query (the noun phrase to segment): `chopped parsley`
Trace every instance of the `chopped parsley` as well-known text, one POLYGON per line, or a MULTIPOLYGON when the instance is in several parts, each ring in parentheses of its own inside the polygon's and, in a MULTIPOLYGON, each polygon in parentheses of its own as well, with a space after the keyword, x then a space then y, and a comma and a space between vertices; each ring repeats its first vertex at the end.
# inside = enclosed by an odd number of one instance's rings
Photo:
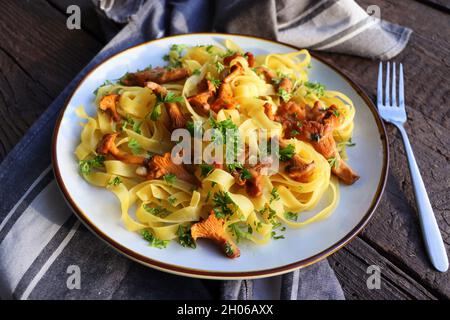
POLYGON ((280 200, 280 196, 276 187, 274 187, 271 191, 270 195, 271 193, 270 203, 272 203, 274 201, 280 200))
POLYGON ((215 64, 215 66, 217 70, 218 73, 222 72, 225 68, 225 66, 219 61, 218 60, 215 64))
MULTIPOLYGON (((212 117, 211 116, 209 120, 213 130, 214 128, 212 139, 215 143, 220 144, 232 144, 233 148, 234 156, 238 154, 239 149, 240 145, 240 137, 238 127, 233 123, 231 119, 224 120, 219 122, 212 117)), ((230 158, 227 154, 227 159, 231 159, 230 158)))
POLYGON ((339 110, 335 109, 331 111, 333 112, 332 113, 335 117, 339 117, 340 115, 340 114, 339 110))
POLYGON ((183 102, 183 97, 179 96, 175 96, 177 95, 173 92, 171 91, 168 91, 166 95, 158 100, 161 102, 166 103, 170 103, 183 102))
POLYGON ((310 135, 310 140, 313 141, 317 142, 321 139, 321 135, 317 133, 314 133, 310 135))
POLYGON ((272 239, 277 240, 281 239, 285 239, 284 235, 277 235, 275 231, 272 231, 271 234, 272 239))
POLYGON ((213 171, 214 170, 214 166, 210 164, 208 164, 204 163, 206 164, 201 164, 199 165, 200 169, 200 173, 201 177, 205 177, 209 175, 209 173, 213 171))
POLYGON ((295 153, 295 146, 291 144, 288 145, 288 146, 279 149, 279 157, 280 161, 287 161, 293 157, 295 153))
POLYGON ((212 51, 214 47, 213 45, 210 45, 206 46, 206 51, 211 54, 214 53, 212 51))
POLYGON ((135 138, 131 138, 128 143, 128 146, 131 150, 133 154, 140 154, 142 151, 142 149, 139 143, 135 138))
POLYGON ((332 157, 332 158, 327 159, 329 164, 330 164, 330 167, 338 168, 339 166, 339 162, 337 158, 336 157, 332 157))
POLYGON ((248 180, 252 178, 252 174, 250 172, 247 168, 243 168, 241 172, 240 178, 243 180, 248 180))
POLYGON ((229 195, 228 192, 218 191, 218 192, 214 194, 213 199, 214 206, 213 210, 217 218, 224 218, 233 214, 235 212, 229 207, 231 206, 235 207, 235 204, 229 195))
POLYGON ((208 79, 214 87, 217 88, 220 86, 221 82, 221 80, 215 78, 209 77, 207 77, 207 81, 208 79))
POLYGON ((139 134, 141 134, 141 128, 142 122, 140 122, 134 121, 133 126, 133 131, 139 134))
POLYGON ((233 249, 230 243, 228 241, 225 245, 225 254, 228 256, 232 256, 234 253, 233 249))
POLYGON ((196 69, 194 70, 193 70, 192 74, 194 75, 198 75, 197 76, 201 74, 201 73, 200 69, 196 69))
POLYGON ((155 106, 150 114, 150 119, 154 121, 157 121, 161 115, 162 110, 161 109, 161 104, 159 103, 155 105, 155 106))
POLYGON ((169 53, 163 57, 163 60, 168 62, 167 68, 169 69, 174 68, 181 67, 182 65, 181 59, 184 49, 188 46, 181 44, 173 44, 170 49, 169 53))
POLYGON ((141 233, 142 237, 148 242, 150 246, 155 247, 161 249, 166 248, 169 242, 169 240, 161 240, 155 237, 149 230, 145 229, 141 231, 141 233))
POLYGON ((288 211, 284 213, 285 218, 292 221, 297 221, 298 217, 298 213, 296 213, 288 211))
POLYGON ((338 148, 348 147, 352 147, 356 145, 356 143, 352 142, 352 139, 349 139, 351 140, 340 142, 338 144, 338 148))
POLYGON ((295 130, 291 130, 290 135, 293 136, 299 135, 301 133, 299 131, 294 129, 295 130))
POLYGON ((94 158, 89 160, 80 160, 79 163, 79 168, 80 172, 84 175, 87 175, 91 173, 91 169, 93 168, 97 168, 105 166, 104 165, 105 157, 102 155, 98 155, 94 158))
POLYGON ((231 56, 237 53, 238 52, 228 49, 227 50, 224 54, 221 55, 222 59, 223 58, 231 56))
POLYGON ((248 225, 242 225, 241 223, 237 222, 236 223, 230 224, 229 227, 228 227, 232 235, 236 238, 236 242, 238 243, 243 239, 250 239, 252 232, 253 234, 253 229, 248 225))
POLYGON ((159 217, 164 216, 169 213, 166 209, 160 206, 154 207, 152 207, 146 204, 144 204, 143 207, 145 210, 151 214, 159 217))
POLYGON ((247 168, 245 168, 243 164, 238 162, 234 162, 236 163, 228 164, 227 166, 229 171, 232 172, 236 171, 236 172, 240 171, 240 179, 243 180, 247 180, 252 178, 252 174, 250 172, 247 168))
POLYGON ((325 91, 325 87, 324 85, 319 83, 315 83, 307 81, 307 82, 304 83, 304 85, 307 89, 307 95, 313 93, 318 97, 322 97, 324 95, 325 91))
POLYGON ((169 184, 174 184, 177 179, 176 175, 170 173, 163 176, 164 181, 168 183, 169 184))
POLYGON ((120 177, 116 176, 115 178, 110 180, 108 183, 108 185, 117 186, 122 183, 122 181, 120 177))
POLYGON ((178 199, 174 196, 172 195, 167 198, 167 199, 169 203, 173 206, 174 206, 174 205, 177 200, 178 199))
POLYGON ((194 249, 196 248, 196 244, 191 234, 191 230, 189 226, 184 226, 180 225, 177 232, 178 236, 178 241, 182 247, 189 247, 194 249))
POLYGON ((109 80, 105 80, 104 83, 99 86, 93 93, 95 95, 97 95, 100 88, 108 85, 113 85, 114 83, 109 80))
POLYGON ((287 92, 285 89, 281 88, 278 90, 278 94, 284 102, 286 102, 290 100, 292 96, 292 94, 287 92))

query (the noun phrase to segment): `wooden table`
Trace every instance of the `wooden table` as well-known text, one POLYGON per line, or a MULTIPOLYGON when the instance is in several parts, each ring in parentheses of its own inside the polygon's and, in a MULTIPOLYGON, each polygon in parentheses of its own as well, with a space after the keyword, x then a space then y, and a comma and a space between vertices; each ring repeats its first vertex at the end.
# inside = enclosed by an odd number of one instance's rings
MULTIPOLYGON (((106 40, 99 32, 99 24, 89 0, 77 1, 41 0, 2 0, 0 14, 0 117, 2 121, 0 128, 0 160, 4 158, 31 125, 77 73, 105 44, 106 40), (66 7, 73 2, 81 3, 83 29, 70 31, 66 27, 66 7)), ((391 156, 388 183, 380 205, 371 222, 359 236, 343 249, 331 256, 329 260, 341 283, 348 299, 448 299, 450 295, 450 272, 442 273, 434 271, 426 255, 422 239, 404 150, 397 130, 387 124, 391 156), (371 265, 378 265, 381 269, 381 289, 369 290, 366 285, 367 269, 371 265)), ((419 1, 403 0, 357 0, 365 8, 372 3, 381 7, 381 18, 407 26, 414 30, 408 47, 395 61, 404 63, 406 74, 406 93, 409 117, 407 128, 448 251, 450 247, 450 134, 450 5, 448 0, 419 1)), ((322 57, 336 65, 354 80, 374 99, 376 91, 377 61, 342 55, 319 53, 322 57)))

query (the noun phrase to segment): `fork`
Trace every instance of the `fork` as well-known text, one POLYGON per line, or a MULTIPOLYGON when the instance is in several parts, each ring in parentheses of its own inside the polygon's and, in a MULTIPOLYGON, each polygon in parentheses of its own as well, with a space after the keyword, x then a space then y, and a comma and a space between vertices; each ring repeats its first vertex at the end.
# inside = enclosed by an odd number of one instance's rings
POLYGON ((447 271, 449 263, 442 237, 438 226, 416 161, 404 126, 407 120, 404 97, 404 89, 403 66, 400 62, 399 68, 398 97, 398 104, 397 102, 396 85, 396 64, 392 62, 392 81, 390 81, 390 62, 387 62, 385 82, 385 95, 383 104, 383 65, 380 61, 379 68, 377 90, 377 105, 380 116, 386 121, 397 127, 401 134, 407 156, 416 201, 418 209, 419 217, 427 251, 432 263, 437 270, 443 272, 447 271))

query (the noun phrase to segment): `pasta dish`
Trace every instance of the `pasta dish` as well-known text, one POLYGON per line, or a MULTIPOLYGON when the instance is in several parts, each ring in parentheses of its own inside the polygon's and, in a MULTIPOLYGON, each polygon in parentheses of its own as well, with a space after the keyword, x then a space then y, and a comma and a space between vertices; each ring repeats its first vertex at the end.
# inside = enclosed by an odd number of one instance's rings
POLYGON ((174 44, 163 58, 166 63, 164 67, 148 67, 104 83, 94 92, 96 115, 88 115, 81 105, 77 110, 82 127, 79 144, 75 151, 81 175, 90 184, 112 191, 120 201, 121 219, 126 229, 140 234, 153 247, 164 248, 172 241, 185 247, 196 248, 198 238, 205 238, 215 242, 227 257, 235 258, 240 256, 239 242, 246 241, 261 244, 284 238, 283 232, 288 228, 299 228, 328 217, 339 203, 339 182, 351 185, 360 177, 347 163, 346 148, 354 145, 351 139, 355 109, 350 99, 342 93, 328 90, 320 83, 307 81, 311 58, 307 50, 281 54, 253 55, 227 39, 222 46, 206 45, 190 46, 174 44))

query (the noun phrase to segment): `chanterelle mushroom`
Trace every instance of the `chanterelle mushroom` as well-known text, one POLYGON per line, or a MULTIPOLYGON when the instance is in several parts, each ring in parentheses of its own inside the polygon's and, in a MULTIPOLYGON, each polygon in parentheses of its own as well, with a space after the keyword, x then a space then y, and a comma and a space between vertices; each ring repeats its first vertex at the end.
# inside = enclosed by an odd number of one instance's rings
POLYGON ((172 153, 168 152, 163 155, 155 155, 148 161, 147 166, 148 170, 147 179, 158 179, 162 177, 167 174, 171 174, 175 175, 179 179, 185 181, 194 185, 198 185, 199 183, 198 179, 194 175, 190 173, 185 169, 183 164, 175 164, 171 159, 171 154, 172 153))
POLYGON ((224 219, 218 219, 213 211, 211 211, 207 219, 196 223, 192 225, 191 230, 192 239, 196 240, 199 238, 205 238, 210 239, 219 244, 227 257, 232 258, 236 258, 240 256, 240 251, 236 244, 230 238, 226 233, 224 229, 224 219))
POLYGON ((121 97, 117 94, 108 94, 110 95, 103 96, 100 101, 99 106, 101 110, 109 113, 111 117, 115 122, 119 122, 121 119, 120 115, 117 113, 116 106, 117 100, 121 97))
POLYGON ((104 155, 111 154, 113 157, 126 163, 133 164, 144 165, 146 160, 144 157, 130 154, 117 148, 115 144, 115 139, 119 133, 112 133, 110 134, 105 134, 103 138, 100 142, 97 148, 97 153, 104 155))
POLYGON ((176 68, 168 69, 160 67, 140 71, 133 73, 129 73, 121 80, 125 85, 130 86, 139 86, 144 87, 149 81, 161 84, 174 81, 178 81, 187 78, 189 75, 189 70, 185 68, 176 68))

